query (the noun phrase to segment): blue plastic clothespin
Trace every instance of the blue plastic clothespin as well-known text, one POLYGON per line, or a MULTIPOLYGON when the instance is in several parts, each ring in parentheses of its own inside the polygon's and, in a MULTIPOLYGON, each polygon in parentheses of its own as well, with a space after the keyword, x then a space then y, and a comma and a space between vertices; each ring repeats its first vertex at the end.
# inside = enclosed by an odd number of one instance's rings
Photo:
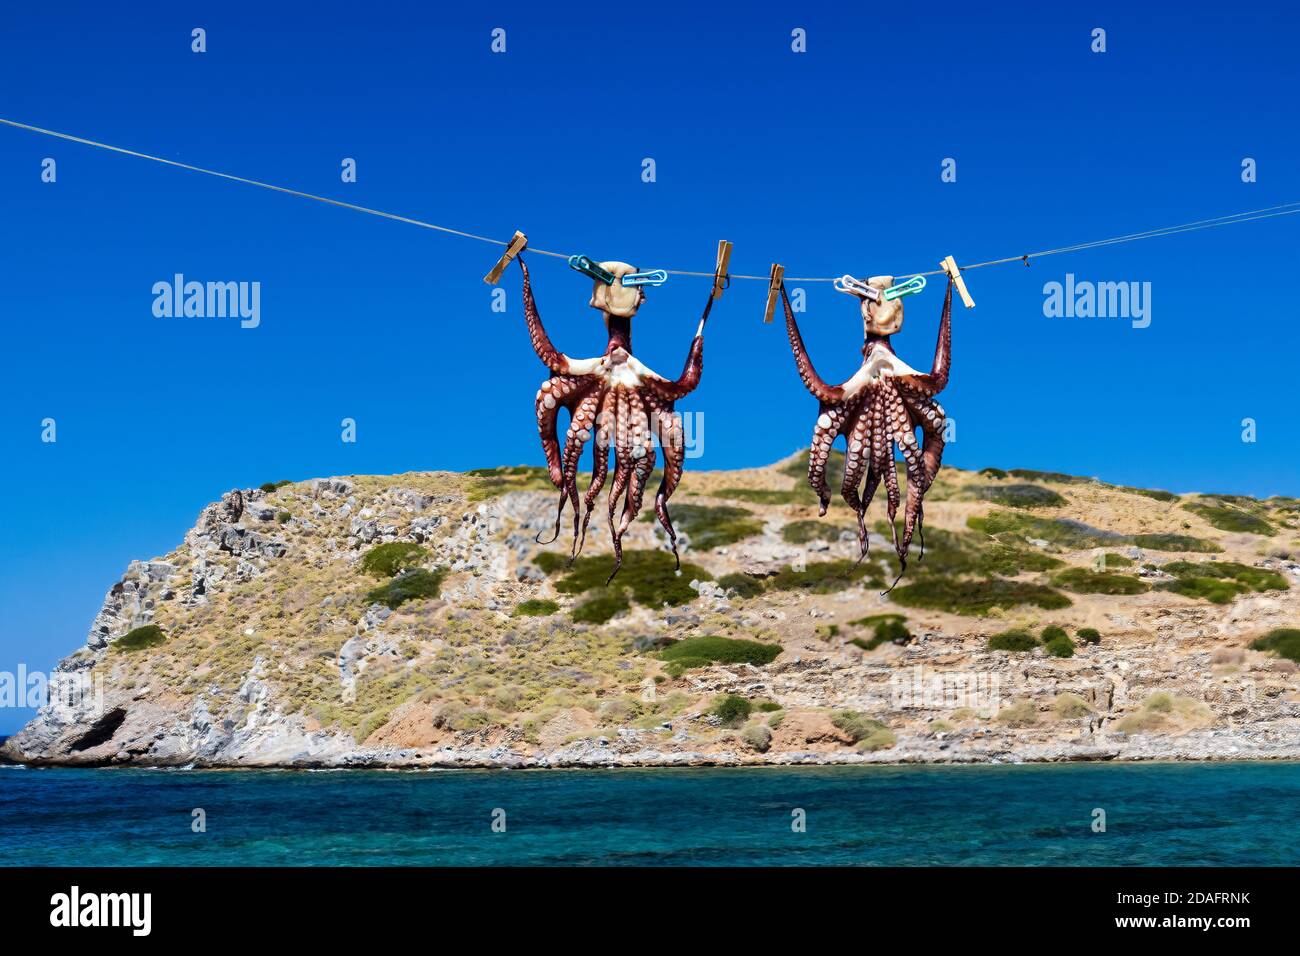
POLYGON ((920 292, 926 287, 926 280, 924 276, 917 275, 902 283, 895 285, 884 291, 884 300, 892 301, 907 295, 915 294, 920 292))
POLYGON ((626 287, 632 287, 648 285, 655 286, 661 286, 668 280, 668 273, 661 269, 627 274, 621 278, 622 285, 626 287))
POLYGON ((599 266, 588 257, 583 255, 573 255, 568 260, 569 266, 577 271, 581 272, 596 280, 608 285, 612 285, 616 277, 599 266))

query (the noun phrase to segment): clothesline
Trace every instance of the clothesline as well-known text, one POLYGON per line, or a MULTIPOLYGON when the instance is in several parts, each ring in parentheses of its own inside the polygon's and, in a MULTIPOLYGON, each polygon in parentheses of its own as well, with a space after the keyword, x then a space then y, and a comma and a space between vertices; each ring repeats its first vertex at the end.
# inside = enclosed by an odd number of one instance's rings
MULTIPOLYGON (((0 117, 0 124, 44 135, 231 181, 245 184, 423 228, 504 247, 505 241, 393 213, 169 159, 7 119, 0 117)), ((1039 251, 960 265, 963 271, 1016 262, 1028 263, 1031 259, 1181 233, 1300 213, 1300 201, 1227 215, 1039 251)), ((714 272, 666 269, 668 275, 714 278, 714 272)), ((571 258, 568 254, 539 248, 529 244, 528 251, 533 254, 565 259, 571 258)), ((786 277, 785 282, 834 282, 839 276, 823 277, 786 277)), ((755 280, 769 282, 769 275, 731 274, 726 277, 732 280, 755 280)), ((900 279, 944 274, 942 269, 899 274, 900 279)))

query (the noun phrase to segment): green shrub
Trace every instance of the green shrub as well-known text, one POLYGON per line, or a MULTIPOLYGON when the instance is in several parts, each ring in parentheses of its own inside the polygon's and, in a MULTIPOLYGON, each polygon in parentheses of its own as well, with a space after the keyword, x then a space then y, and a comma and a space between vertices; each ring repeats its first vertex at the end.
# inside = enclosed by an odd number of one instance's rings
POLYGON ((680 639, 656 654, 660 660, 677 665, 678 671, 712 663, 747 663, 757 666, 763 666, 772 662, 781 652, 781 645, 709 635, 702 635, 680 639))
MULTIPOLYGON (((1040 551, 1022 549, 994 542, 983 550, 982 560, 978 561, 980 573, 992 573, 1012 577, 1024 572, 1034 572, 1052 570, 1061 566, 1065 563, 1040 551)), ((926 561, 928 565, 929 557, 927 552, 926 561)))
POLYGON ((523 490, 554 490, 546 467, 518 465, 490 468, 472 469, 464 474, 476 480, 467 497, 469 501, 474 502, 496 497, 512 491, 523 490))
POLYGON ((1039 640, 1029 632, 1018 629, 1013 629, 989 636, 987 643, 987 649, 991 651, 998 650, 1013 652, 1028 652, 1039 646, 1039 640))
MULTIPOLYGON (((611 585, 614 589, 630 591, 632 599, 643 606, 660 607, 666 604, 676 606, 688 603, 699 596, 689 585, 692 580, 712 580, 712 576, 700 566, 684 561, 678 573, 673 556, 667 551, 639 549, 624 550, 622 569, 611 585)), ((554 585, 560 593, 577 594, 595 590, 604 590, 613 566, 610 556, 588 556, 579 558, 554 585)), ((534 560, 548 575, 567 565, 567 559, 548 552, 534 560)))
POLYGON ((366 596, 366 603, 377 603, 395 609, 405 602, 411 600, 434 598, 439 596, 441 587, 447 572, 443 569, 437 568, 431 571, 422 569, 406 571, 385 584, 370 591, 366 596))
POLYGON ((1077 634, 1079 640, 1085 643, 1095 645, 1099 645, 1101 641, 1101 636, 1099 630, 1089 627, 1078 629, 1077 634))
POLYGON ((284 524, 291 520, 292 516, 290 512, 284 510, 277 512, 276 517, 277 523, 284 524))
POLYGON ((777 590, 801 590, 822 594, 844 590, 865 579, 873 586, 881 586, 883 582, 876 576, 874 566, 864 562, 860 563, 844 559, 813 563, 807 564, 805 570, 799 571, 789 567, 783 569, 776 575, 768 579, 768 587, 777 590))
POLYGON ((713 662, 707 658, 699 657, 682 657, 672 661, 667 664, 666 670, 669 677, 675 679, 680 677, 686 672, 693 669, 709 666, 713 662))
POLYGON ((1068 635, 1063 633, 1044 641, 1044 648, 1047 654, 1055 657, 1066 658, 1074 656, 1075 647, 1068 635))
POLYGON ((601 723, 607 725, 625 725, 638 715, 640 711, 640 703, 634 698, 623 696, 604 701, 597 710, 596 716, 601 723))
POLYGON ((1180 500, 1180 495, 1166 491, 1153 489, 1145 489, 1128 486, 1115 486, 1118 491, 1142 496, 1164 502, 1175 502, 1180 500))
POLYGON ((166 643, 167 637, 158 625, 148 624, 133 629, 115 641, 114 646, 118 649, 124 651, 134 651, 156 647, 166 643))
POLYGON ((717 582, 720 587, 742 599, 752 598, 764 592, 764 588, 761 581, 747 574, 735 572, 720 577, 717 582))
POLYGON ((1244 532, 1267 536, 1273 536, 1278 532, 1268 521, 1235 507, 1197 502, 1188 502, 1183 504, 1183 508, 1197 515, 1217 529, 1232 532, 1244 532))
POLYGON ((1028 726, 1037 722, 1037 710, 1031 701, 1021 701, 1000 709, 995 719, 1010 726, 1028 726))
POLYGON ((1101 530, 1071 519, 1044 518, 1025 514, 995 510, 983 518, 973 516, 966 521, 969 528, 993 536, 1002 535, 1029 540, 1044 540, 1059 547, 1069 549, 1083 549, 1109 546, 1126 542, 1125 536, 1101 530))
POLYGON ((292 480, 282 480, 278 481, 262 483, 259 487, 261 491, 268 493, 272 493, 285 486, 293 484, 292 480))
POLYGON ((759 752, 765 752, 769 749, 773 735, 770 728, 760 723, 753 723, 746 726, 741 733, 741 740, 747 746, 759 752))
POLYGON ((988 467, 978 471, 981 476, 1000 479, 1004 479, 1008 477, 1008 473, 1004 470, 998 468, 988 467))
POLYGON ((1166 713, 1172 712, 1173 708, 1173 698, 1168 692, 1157 692, 1150 695, 1144 702, 1143 707, 1153 712, 1166 713))
POLYGON ((710 496, 767 505, 778 505, 798 503, 806 500, 808 493, 804 493, 791 489, 783 489, 777 490, 767 489, 725 488, 713 492, 709 492, 710 496))
POLYGON ((1158 586, 1163 590, 1170 591, 1191 598, 1200 598, 1220 605, 1229 603, 1238 596, 1247 592, 1248 588, 1244 585, 1234 581, 1207 577, 1189 577, 1179 578, 1171 582, 1163 582, 1158 586))
POLYGON ((1133 559, 1126 556, 1115 553, 1107 553, 1102 556, 1102 560, 1099 562, 1105 569, 1130 567, 1135 563, 1133 559))
POLYGON ((781 534, 784 541, 793 544, 805 544, 819 540, 833 543, 838 540, 843 533, 848 532, 853 533, 853 529, 816 519, 806 519, 786 523, 781 530, 781 534))
POLYGON ((1172 552, 1185 552, 1210 553, 1221 552, 1222 548, 1215 543, 1191 536, 1171 533, 1156 533, 1152 534, 1139 534, 1132 536, 1132 543, 1138 547, 1148 550, 1172 552))
POLYGON ((832 714, 831 721, 834 726, 844 732, 855 744, 860 742, 876 731, 887 730, 886 726, 883 722, 866 716, 858 712, 849 710, 841 710, 832 714))
POLYGON ((1252 649, 1263 651, 1271 651, 1286 659, 1300 663, 1300 628, 1278 628, 1253 641, 1250 645, 1252 649))
POLYGON ((1058 586, 1080 593, 1118 595, 1131 595, 1145 592, 1150 589, 1146 583, 1133 576, 1107 572, 1098 572, 1076 567, 1060 571, 1053 576, 1052 581, 1058 586))
POLYGON ((568 567, 568 559, 557 552, 542 552, 534 556, 533 563, 549 576, 562 569, 568 567))
POLYGON ((885 726, 872 731, 861 739, 858 748, 861 753, 890 748, 896 744, 896 735, 885 726))
POLYGON ((1073 719, 1082 717, 1092 713, 1092 710, 1084 700, 1076 694, 1065 692, 1058 695, 1053 702, 1052 707, 1053 712, 1059 719, 1073 719))
POLYGON ((1026 469, 1010 469, 1009 474, 1014 477, 1026 480, 1068 484, 1098 484, 1093 478, 1071 475, 1063 473, 1050 471, 1041 471, 1026 469))
POLYGON ((594 590, 589 597, 571 611, 571 617, 575 622, 586 623, 603 623, 628 610, 630 606, 626 592, 619 588, 594 590))
POLYGON ((1259 591, 1289 589, 1288 581, 1278 573, 1233 562, 1198 562, 1175 561, 1164 565, 1162 569, 1177 576, 1175 581, 1161 583, 1160 588, 1192 598, 1201 598, 1217 604, 1227 604, 1240 595, 1252 590, 1259 591))
POLYGON ((1147 697, 1138 711, 1123 718, 1117 725, 1117 729, 1125 733, 1136 733, 1157 730, 1164 726, 1170 716, 1176 716, 1185 721, 1198 725, 1206 725, 1213 722, 1213 713, 1204 703, 1188 698, 1172 695, 1166 692, 1156 692, 1147 697))
MULTIPOLYGON (((691 547, 701 552, 733 544, 746 538, 763 533, 763 523, 750 510, 736 506, 712 506, 689 504, 679 504, 672 507, 672 518, 676 529, 689 535, 691 547)), ((652 513, 647 520, 655 520, 652 513)))
POLYGON ((968 490, 976 499, 1018 508, 1059 507, 1067 504, 1066 499, 1057 492, 1037 485, 1012 483, 1008 484, 971 486, 968 490))
POLYGON ((881 614, 866 617, 849 622, 850 626, 865 627, 872 629, 872 637, 868 639, 862 638, 854 638, 850 642, 865 650, 872 650, 888 641, 902 646, 908 643, 914 638, 907 626, 905 617, 897 614, 881 614))
POLYGON ((781 704, 772 700, 761 700, 753 702, 756 711, 762 713, 780 712, 783 708, 781 704))
POLYGON ((1235 562, 1197 562, 1176 561, 1165 564, 1162 570, 1180 577, 1209 577, 1234 580, 1248 588, 1260 592, 1271 590, 1288 590, 1289 585, 1285 577, 1280 573, 1235 562))
POLYGON ((1127 734, 1141 733, 1157 729, 1165 723, 1165 717, 1161 714, 1143 710, 1139 710, 1122 718, 1115 726, 1117 730, 1127 734))
MULTIPOLYGON (((843 451, 836 449, 832 449, 828 457, 826 470, 827 486, 831 488, 839 488, 842 482, 845 456, 843 451)), ((783 473, 796 478, 806 480, 809 467, 809 452, 805 449, 795 458, 782 468, 783 473)), ((811 499, 814 493, 808 488, 807 494, 811 499)))
POLYGON ((402 571, 417 568, 429 559, 429 553, 420 545, 410 542, 392 542, 372 547, 362 558, 361 565, 364 572, 376 578, 392 578, 402 571))
POLYGON ((1026 582, 998 579, 976 580, 955 580, 943 577, 927 578, 895 588, 891 595, 895 603, 903 606, 942 610, 965 616, 985 616, 996 607, 1006 610, 1022 605, 1032 605, 1049 611, 1071 606, 1070 599, 1050 587, 1026 582))
POLYGON ((1064 628, 1054 625, 1048 625, 1042 630, 1040 639, 1045 644, 1049 641, 1061 637, 1069 636, 1064 628))
POLYGON ((559 609, 558 603, 548 599, 529 599, 519 603, 515 608, 512 617, 540 617, 555 614, 559 609))
POLYGON ((492 715, 482 708, 472 707, 456 702, 449 702, 441 707, 433 719, 434 726, 448 729, 458 732, 465 732, 479 730, 492 724, 492 715))
POLYGON ((730 728, 739 727, 747 721, 752 711, 752 706, 749 701, 742 697, 733 694, 729 694, 715 699, 709 713, 721 720, 722 726, 730 728))
POLYGON ((1222 550, 1217 544, 1187 535, 1162 533, 1127 535, 1101 530, 1071 519, 1052 519, 1011 512, 995 511, 986 517, 971 516, 966 523, 972 530, 991 535, 1028 539, 1044 540, 1061 548, 1076 550, 1111 547, 1130 544, 1150 550, 1167 551, 1217 552, 1222 550))

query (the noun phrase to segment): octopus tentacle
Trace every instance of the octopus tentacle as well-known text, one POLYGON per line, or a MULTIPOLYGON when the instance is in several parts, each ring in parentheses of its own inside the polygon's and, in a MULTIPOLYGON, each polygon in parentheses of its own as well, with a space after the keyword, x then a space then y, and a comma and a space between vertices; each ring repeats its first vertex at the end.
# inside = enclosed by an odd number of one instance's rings
POLYGON ((525 318, 533 348, 539 358, 553 373, 562 374, 569 372, 569 363, 567 358, 553 346, 542 324, 532 292, 529 271, 521 255, 516 257, 523 274, 523 293, 525 318))
POLYGON ((939 470, 945 443, 944 435, 945 417, 942 407, 931 398, 910 396, 904 393, 904 401, 907 405, 914 421, 922 429, 922 442, 920 456, 923 481, 920 488, 921 500, 918 500, 916 526, 921 548, 918 560, 923 560, 925 551, 924 536, 924 506, 923 497, 933 482, 939 470))
POLYGON ((547 462, 551 482, 557 489, 562 487, 563 475, 557 430, 557 418, 561 408, 567 408, 571 414, 575 405, 592 387, 590 382, 576 376, 560 375, 543 382, 536 395, 535 408, 539 432, 547 462))
POLYGON ((634 461, 632 478, 627 491, 624 509, 618 531, 620 539, 639 513, 642 505, 645 485, 654 466, 656 458, 651 430, 644 403, 636 391, 629 391, 630 425, 630 452, 634 461))
POLYGON ((845 420, 845 412, 842 406, 823 403, 814 430, 809 451, 809 467, 808 482, 819 498, 819 516, 824 516, 830 503, 831 495, 827 482, 827 467, 831 450, 836 437, 841 433, 845 420))
POLYGON ((915 423, 904 403, 895 392, 891 406, 891 430, 903 456, 907 475, 907 496, 903 534, 898 546, 898 552, 901 566, 906 567, 906 561, 916 524, 919 519, 923 496, 928 487, 928 483, 920 449, 915 436, 915 423))
MULTIPOLYGON (((556 426, 558 412, 561 407, 569 409, 571 419, 578 404, 594 387, 594 382, 571 376, 557 376, 543 383, 537 394, 536 407, 539 431, 548 462, 550 480, 560 492, 553 535, 551 539, 542 540, 542 531, 535 536, 535 541, 542 544, 553 543, 559 537, 563 511, 570 494, 565 482, 564 466, 561 461, 556 426)), ((576 516, 576 499, 575 495, 575 520, 576 516)))
POLYGON ((685 453, 681 418, 675 410, 672 402, 660 402, 650 393, 644 393, 643 397, 650 408, 653 419, 654 429, 658 434, 664 457, 663 475, 654 500, 655 512, 661 525, 667 533, 677 569, 680 569, 680 557, 677 545, 677 538, 667 504, 683 473, 685 453))
POLYGON ((595 443, 593 447, 593 470, 591 480, 584 497, 584 509, 581 526, 581 532, 574 557, 581 553, 590 518, 594 508, 595 501, 607 479, 611 439, 610 418, 612 414, 609 410, 610 390, 602 389, 599 396, 600 400, 599 409, 595 418, 595 443))
MULTIPOLYGON (((899 546, 897 530, 894 523, 901 496, 895 462, 894 444, 897 438, 897 433, 894 426, 897 421, 897 416, 902 410, 902 404, 895 390, 887 383, 882 383, 881 394, 886 426, 883 444, 888 461, 884 473, 887 495, 887 513, 891 526, 896 552, 899 546)), ((904 556, 900 554, 900 560, 904 560, 904 556)))
POLYGON ((686 396, 698 386, 702 376, 703 333, 714 300, 710 295, 688 353, 681 376, 675 382, 655 376, 645 378, 644 386, 662 400, 671 402, 686 396))
POLYGON ((897 379, 901 386, 912 389, 927 396, 935 395, 945 388, 948 381, 951 364, 951 313, 953 282, 949 277, 931 372, 927 374, 901 376, 897 379))
POLYGON ((573 540, 570 562, 576 559, 579 538, 580 516, 579 497, 576 478, 579 462, 586 443, 591 437, 600 397, 598 394, 588 394, 581 401, 572 414, 567 434, 563 471, 564 489, 573 507, 573 540))
POLYGON ((621 536, 617 529, 615 515, 619 499, 624 493, 631 478, 633 465, 628 428, 628 417, 629 413, 628 390, 625 386, 617 385, 613 389, 615 402, 614 441, 615 469, 613 481, 608 500, 608 520, 615 557, 615 565, 607 581, 607 585, 621 568, 622 556, 621 536))
POLYGON ((871 448, 868 478, 868 496, 873 495, 878 484, 883 480, 887 494, 887 512, 894 542, 897 547, 897 532, 894 521, 900 498, 893 458, 893 443, 888 430, 888 388, 881 381, 872 391, 870 399, 871 448))
POLYGON ((842 400, 844 392, 842 386, 831 386, 821 379, 815 370, 809 357, 783 285, 781 293, 786 319, 787 332, 800 377, 811 394, 821 402, 825 412, 825 406, 835 404, 842 400))
POLYGON ((868 445, 870 432, 868 417, 859 409, 855 417, 851 418, 851 427, 846 429, 847 443, 844 475, 841 488, 841 495, 857 516, 860 559, 867 555, 869 539, 865 524, 865 508, 859 496, 858 488, 867 466, 868 445))

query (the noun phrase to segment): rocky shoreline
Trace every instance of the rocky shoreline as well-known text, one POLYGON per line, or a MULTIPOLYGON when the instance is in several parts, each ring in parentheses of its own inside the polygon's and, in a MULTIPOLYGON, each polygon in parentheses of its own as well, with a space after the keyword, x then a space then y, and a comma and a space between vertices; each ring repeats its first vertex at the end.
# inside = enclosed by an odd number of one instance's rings
MULTIPOLYGON (((527 469, 322 479, 237 490, 205 508, 181 546, 167 556, 133 563, 109 591, 84 646, 60 663, 52 679, 78 692, 50 702, 20 733, 0 742, 0 759, 40 766, 356 768, 533 768, 1272 760, 1300 760, 1300 687, 1294 662, 1258 642, 1300 621, 1300 565, 1295 561, 1297 504, 1290 498, 1230 502, 1249 531, 1219 529, 1220 499, 1143 492, 1065 476, 1021 478, 946 470, 926 501, 931 554, 893 593, 882 593, 893 574, 884 556, 857 566, 851 515, 841 509, 819 520, 788 463, 743 472, 695 474, 680 506, 684 570, 675 575, 655 525, 639 521, 627 534, 628 563, 614 587, 604 586, 609 557, 596 541, 575 567, 532 541, 555 520, 544 478, 527 469), (375 569, 381 558, 402 553, 413 568, 375 569)), ((875 554, 888 555, 886 539, 874 533, 875 554)))

